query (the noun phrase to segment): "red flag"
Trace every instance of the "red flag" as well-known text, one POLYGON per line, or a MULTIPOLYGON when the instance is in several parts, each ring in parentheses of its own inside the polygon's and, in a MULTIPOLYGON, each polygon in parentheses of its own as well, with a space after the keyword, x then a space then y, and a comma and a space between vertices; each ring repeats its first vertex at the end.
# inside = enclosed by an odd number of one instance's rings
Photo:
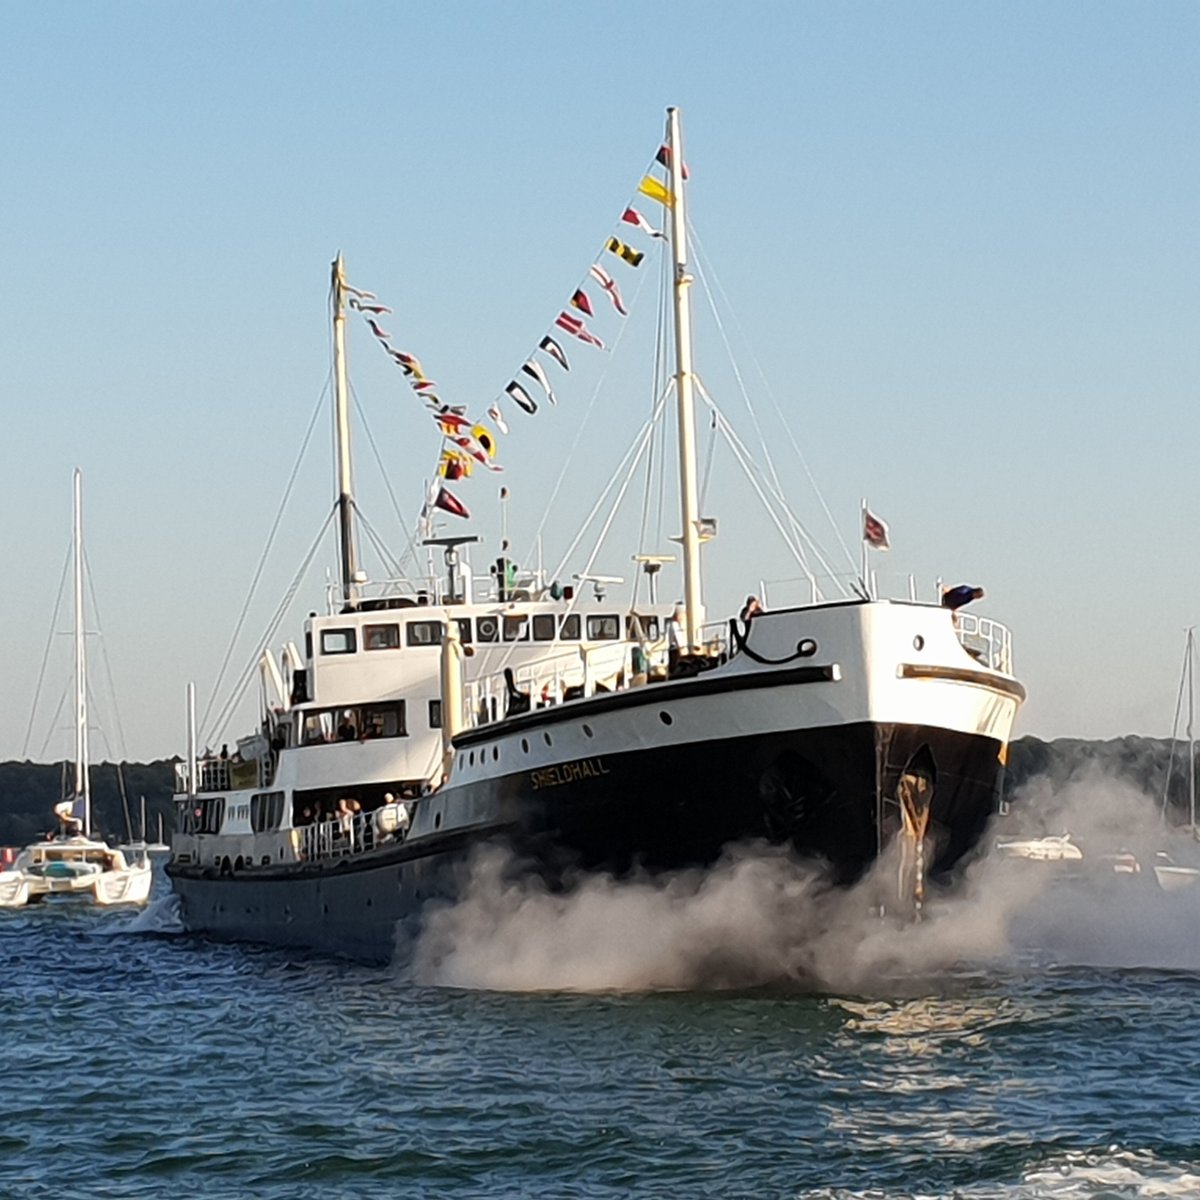
POLYGON ((371 317, 366 318, 367 323, 376 337, 385 342, 391 335, 382 329, 376 321, 371 317))
POLYGON ((451 437, 455 436, 465 429, 469 430, 473 423, 466 417, 449 412, 439 412, 434 414, 435 419, 445 435, 451 437))
POLYGON ((455 481, 470 475, 471 466, 469 462, 464 461, 455 451, 443 450, 439 461, 438 472, 439 476, 450 481, 455 481))
POLYGON ((605 348, 603 342, 589 331, 586 328, 581 320, 564 311, 560 315, 555 322, 558 326, 582 341, 602 349, 605 348))
POLYGON ((434 506, 462 518, 469 519, 470 515, 469 511, 464 504, 443 487, 439 487, 433 502, 434 506))
POLYGON ((623 222, 628 223, 656 238, 665 238, 665 234, 656 229, 640 211, 628 206, 621 218, 623 222))
POLYGON ((381 304, 373 304, 365 303, 353 296, 348 300, 351 307, 361 312, 369 312, 379 315, 392 313, 391 309, 381 304))
POLYGON ((573 295, 570 302, 573 307, 589 316, 593 316, 594 314, 589 297, 582 289, 577 289, 573 295))
POLYGON ((887 523, 864 508, 863 540, 874 549, 885 550, 890 549, 889 533, 887 523))

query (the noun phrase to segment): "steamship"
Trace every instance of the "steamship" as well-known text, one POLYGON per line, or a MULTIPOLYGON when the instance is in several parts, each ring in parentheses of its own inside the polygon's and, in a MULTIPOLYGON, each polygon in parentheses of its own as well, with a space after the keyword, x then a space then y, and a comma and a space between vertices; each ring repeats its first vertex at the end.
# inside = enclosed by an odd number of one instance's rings
POLYGON ((427 904, 461 895, 480 847, 504 846, 514 869, 567 888, 584 873, 666 872, 714 863, 733 844, 764 841, 820 862, 833 882, 852 883, 899 837, 917 848, 923 871, 949 872, 976 843, 998 800, 1009 737, 1024 691, 1013 674, 1010 631, 994 620, 931 603, 878 598, 865 569, 852 595, 709 621, 703 605, 702 544, 709 532, 698 503, 683 159, 677 110, 670 109, 664 150, 673 315, 673 394, 679 449, 682 604, 619 604, 599 577, 563 588, 534 573, 512 580, 505 566, 481 580, 468 567, 470 538, 432 539, 445 556, 445 576, 418 584, 366 582, 356 559, 344 361, 345 279, 340 257, 334 265, 332 295, 339 467, 340 579, 323 612, 304 621, 302 642, 261 660, 264 701, 261 726, 228 757, 197 754, 193 719, 187 761, 179 765, 170 874, 187 928, 222 937, 305 947, 380 960, 418 936, 427 904))

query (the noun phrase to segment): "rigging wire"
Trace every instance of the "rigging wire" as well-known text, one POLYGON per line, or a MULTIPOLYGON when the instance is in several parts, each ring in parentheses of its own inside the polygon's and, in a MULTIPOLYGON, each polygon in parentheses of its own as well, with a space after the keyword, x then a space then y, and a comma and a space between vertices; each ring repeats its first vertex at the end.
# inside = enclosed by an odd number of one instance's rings
POLYGON ((35 693, 30 709, 26 732, 21 751, 22 759, 26 759, 46 671, 65 588, 66 577, 69 570, 72 557, 70 544, 68 546, 61 574, 54 608, 52 613, 46 642, 35 688, 35 693))
MULTIPOLYGON (((656 411, 665 390, 664 382, 666 355, 666 318, 669 274, 667 255, 660 255, 661 266, 656 319, 655 347, 650 385, 652 400, 651 410, 656 411)), ((655 478, 655 468, 660 458, 656 452, 659 448, 658 425, 656 421, 646 461, 645 487, 643 495, 641 520, 637 545, 639 553, 644 554, 647 549, 647 525, 650 516, 652 491, 655 478)), ((655 534, 657 541, 661 542, 662 526, 663 489, 662 485, 663 471, 658 472, 659 486, 657 524, 655 534)), ((635 576, 632 601, 636 605, 640 581, 640 573, 635 576)))
POLYGON ((335 504, 322 522, 319 530, 295 575, 274 613, 247 665, 240 674, 232 692, 212 724, 207 744, 212 745, 219 741, 235 709, 241 701, 262 656, 286 614, 330 525, 336 516, 339 507, 335 504))
POLYGON ((753 462, 745 448, 738 441, 726 421, 721 417, 720 426, 738 462, 772 522, 808 580, 814 587, 816 582, 802 550, 793 540, 770 501, 769 493, 765 491, 751 468, 753 462))
POLYGON ((67 681, 64 686, 58 702, 53 713, 43 742, 39 752, 39 758, 44 759, 47 753, 50 742, 55 732, 59 728, 58 723, 59 718, 66 706, 68 696, 73 690, 71 682, 67 681))
POLYGON ((243 627, 289 500, 310 441, 321 409, 325 402, 331 380, 327 376, 303 438, 301 446, 273 521, 228 645, 217 677, 200 721, 201 728, 207 724, 243 627))
POLYGON ((360 526, 383 563, 393 580, 399 582, 403 574, 400 564, 391 553, 382 536, 364 516, 359 506, 355 502, 354 510, 358 518, 360 526))
MULTIPOLYGON (((349 385, 356 412, 385 486, 398 525, 404 532, 406 523, 391 482, 391 477, 385 465, 380 451, 353 384, 349 385)), ((390 562, 389 570, 394 569, 398 575, 403 575, 402 564, 410 554, 415 554, 415 534, 405 533, 407 540, 403 553, 397 558, 389 552, 383 554, 385 565, 390 562)), ((365 522, 360 509, 355 503, 355 509, 361 520, 365 522)))
MULTIPOLYGON (((775 492, 769 480, 764 480, 763 485, 766 491, 780 508, 790 527, 794 536, 806 542, 821 568, 840 586, 832 567, 825 557, 819 544, 789 508, 785 497, 775 492)), ((697 381, 699 390, 706 404, 710 407, 728 443, 734 451, 747 476, 756 487, 753 476, 758 468, 749 450, 710 396, 701 382, 697 381)), ((817 582, 807 564, 807 559, 799 549, 793 547, 793 553, 810 583, 816 588, 817 582)), ((764 506, 771 510, 764 497, 764 506)))
MULTIPOLYGON (((618 333, 607 355, 607 359, 594 387, 576 431, 575 436, 564 458, 558 476, 532 538, 525 559, 530 560, 543 533, 546 522, 554 509, 555 502, 565 480, 596 403, 597 398, 615 358, 617 350, 631 322, 627 319, 621 322, 618 333)), ((647 276, 641 276, 627 306, 632 312, 644 287, 647 276)))
POLYGON ((1186 683, 1190 672, 1190 657, 1193 652, 1190 626, 1187 631, 1188 637, 1185 643, 1184 656, 1171 731, 1171 748, 1164 787, 1162 806, 1163 822, 1167 819, 1169 792, 1175 761, 1177 735, 1186 683))
MULTIPOLYGON (((728 336, 714 302, 715 294, 708 284, 708 275, 712 277, 714 287, 729 311, 735 328, 748 349, 751 360, 767 395, 824 513, 853 573, 858 570, 853 557, 831 512, 806 458, 799 446, 774 393, 717 275, 711 265, 700 241, 689 220, 689 238, 696 251, 697 274, 701 281, 720 334, 733 362, 733 356, 728 336)), ((760 437, 761 433, 741 375, 734 361, 733 368, 740 388, 760 437)), ((770 463, 770 457, 764 442, 764 451, 770 463)), ((774 474, 773 462, 770 468, 774 474)))
POLYGON ((122 759, 127 758, 127 747, 106 643, 103 636, 103 628, 90 565, 85 544, 83 550, 84 571, 96 626, 96 639, 100 649, 105 678, 108 688, 117 735, 117 749, 122 759))
MULTIPOLYGON (((663 400, 659 400, 659 406, 641 428, 606 485, 553 573, 556 578, 565 568, 566 564, 583 538, 585 533, 611 491, 616 487, 620 474, 632 460, 635 466, 650 438, 650 433, 661 412, 663 400)), ((598 551, 597 546, 588 562, 588 571, 598 551)), ((628 479, 621 487, 620 495, 623 496, 628 486, 628 479)), ((610 525, 615 513, 611 513, 605 525, 605 531, 610 525)))

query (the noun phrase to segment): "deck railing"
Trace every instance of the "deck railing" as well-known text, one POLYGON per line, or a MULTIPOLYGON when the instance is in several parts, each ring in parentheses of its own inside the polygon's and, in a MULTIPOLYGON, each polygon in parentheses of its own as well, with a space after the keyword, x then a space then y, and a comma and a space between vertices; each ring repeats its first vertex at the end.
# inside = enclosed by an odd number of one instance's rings
POLYGON ((293 842, 298 858, 308 861, 330 860, 347 857, 371 850, 388 841, 401 842, 407 836, 408 826, 398 824, 393 828, 387 828, 378 818, 383 809, 338 817, 293 829, 293 842))
POLYGON ((990 618, 959 610, 954 616, 955 629, 960 642, 966 651, 987 667, 1005 674, 1012 674, 1012 653, 1011 632, 1006 626, 990 618))

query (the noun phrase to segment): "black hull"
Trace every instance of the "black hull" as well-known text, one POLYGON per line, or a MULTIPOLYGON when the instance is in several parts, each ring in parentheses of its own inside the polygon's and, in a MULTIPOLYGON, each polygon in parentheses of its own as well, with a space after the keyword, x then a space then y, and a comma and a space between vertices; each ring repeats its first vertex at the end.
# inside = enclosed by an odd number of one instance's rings
POLYGON ((901 826, 897 792, 902 774, 917 766, 932 782, 928 839, 932 872, 947 873, 976 843, 997 803, 1002 781, 1002 745, 993 739, 932 727, 862 723, 604 754, 460 785, 454 791, 454 809, 492 814, 487 827, 425 837, 332 864, 272 868, 216 878, 199 869, 176 865, 169 867, 188 928, 245 940, 304 946, 371 959, 390 958, 395 941, 417 930, 422 909, 431 899, 453 897, 465 881, 470 852, 484 842, 506 842, 529 867, 555 883, 573 871, 662 872, 711 864, 732 844, 756 840, 785 846, 824 863, 835 883, 854 882, 901 826))

